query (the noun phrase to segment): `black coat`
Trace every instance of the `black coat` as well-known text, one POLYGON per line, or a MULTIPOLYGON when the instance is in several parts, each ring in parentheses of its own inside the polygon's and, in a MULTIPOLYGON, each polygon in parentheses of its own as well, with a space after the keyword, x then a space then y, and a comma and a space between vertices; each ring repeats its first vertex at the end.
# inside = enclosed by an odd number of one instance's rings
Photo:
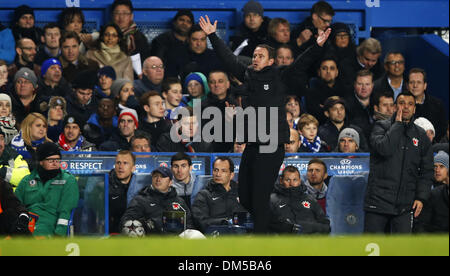
POLYGON ((254 32, 247 27, 246 27, 245 23, 240 24, 238 29, 235 35, 230 37, 230 46, 232 51, 234 51, 248 38, 248 45, 245 47, 243 49, 239 55, 241 56, 252 57, 255 49, 259 44, 263 44, 267 43, 268 39, 268 26, 271 19, 265 16, 263 22, 258 31, 254 32))
POLYGON ((109 172, 109 233, 120 233, 121 231, 120 224, 120 220, 126 210, 127 206, 127 194, 129 186, 121 183, 116 174, 114 169, 109 172))
POLYGON ((346 116, 351 124, 358 126, 362 130, 365 137, 368 141, 370 136, 374 122, 374 110, 372 105, 370 104, 365 108, 357 98, 355 92, 345 98, 346 108, 346 116))
POLYGON ((102 143, 99 147, 100 151, 112 151, 129 150, 131 149, 131 145, 125 137, 120 134, 118 130, 114 130, 110 138, 106 141, 102 143))
POLYGON ((138 220, 145 226, 150 219, 154 222, 155 229, 150 229, 154 232, 163 232, 163 222, 162 218, 165 211, 181 211, 183 210, 176 205, 181 205, 186 212, 186 229, 194 229, 194 227, 191 212, 184 200, 178 196, 174 188, 169 188, 168 193, 162 193, 154 188, 150 185, 142 190, 132 199, 121 220, 120 226, 123 226, 129 220, 138 220))
MULTIPOLYGON (((345 88, 348 92, 346 93, 351 93, 354 89, 354 81, 355 83, 357 72, 365 68, 361 66, 356 58, 352 59, 344 59, 340 61, 340 64, 338 64, 339 70, 339 74, 343 82, 345 88)), ((385 72, 382 62, 380 60, 369 70, 374 74, 373 81, 377 80, 383 76, 385 72)))
POLYGON ((91 102, 86 105, 81 105, 76 97, 75 92, 71 93, 65 97, 67 104, 67 114, 75 117, 79 120, 81 125, 83 125, 87 122, 91 115, 95 113, 97 109, 98 103, 97 98, 93 96, 91 102))
POLYGON ((336 126, 329 120, 323 124, 319 126, 318 135, 320 139, 326 142, 332 151, 337 147, 339 143, 338 139, 339 137, 340 131, 348 127, 355 129, 358 133, 360 138, 360 144, 359 149, 363 152, 369 151, 369 146, 367 141, 363 133, 362 129, 355 125, 348 123, 348 120, 346 120, 341 130, 338 130, 336 126))
POLYGON ((419 218, 420 225, 422 225, 424 231, 428 232, 432 232, 449 233, 449 185, 443 184, 436 188, 431 191, 431 199, 424 204, 424 208, 419 218))
POLYGON ((314 198, 306 193, 306 186, 303 184, 297 187, 286 188, 279 183, 275 185, 274 191, 271 195, 270 199, 271 217, 271 223, 270 227, 274 232, 287 233, 292 232, 293 224, 298 224, 302 226, 304 234, 322 233, 327 234, 331 231, 330 226, 330 222, 323 211, 321 207, 314 198))
MULTIPOLYGON (((176 143, 171 139, 170 134, 171 133, 165 133, 160 136, 160 137, 156 145, 156 150, 160 152, 188 152, 188 149, 180 142, 176 143)), ((205 153, 209 153, 214 152, 214 148, 212 143, 202 142, 194 142, 190 144, 193 148, 195 152, 205 153)))
POLYGON ((429 199, 431 190, 433 174, 433 156, 431 144, 424 130, 413 123, 412 119, 410 123, 395 122, 396 113, 391 120, 377 121, 373 129, 370 140, 371 146, 370 170, 365 198, 364 209, 369 212, 393 215, 399 215, 411 211, 414 201, 419 200, 423 203, 429 199))
POLYGON ((448 114, 445 108, 443 101, 438 98, 426 93, 425 98, 423 104, 416 104, 416 110, 415 114, 417 118, 420 117, 424 117, 428 119, 433 125, 436 131, 435 136, 435 141, 440 141, 445 134, 448 126, 448 114))
POLYGON ((163 119, 157 122, 153 123, 149 123, 147 122, 145 117, 140 121, 139 126, 139 130, 143 131, 151 135, 151 144, 152 148, 156 148, 156 146, 161 136, 162 135, 166 133, 170 133, 171 125, 170 121, 163 119))
POLYGON ((218 184, 211 180, 203 190, 199 191, 192 206, 192 211, 194 219, 198 224, 204 233, 210 226, 227 224, 227 220, 232 219, 234 214, 238 212, 246 212, 245 208, 238 202, 238 189, 237 184, 233 180, 231 183, 231 189, 227 192, 222 184, 218 184))
POLYGON ((2 211, 0 213, 0 235, 8 235, 14 233, 18 218, 21 213, 27 213, 27 211, 20 201, 14 194, 11 185, 7 182, 0 178, 0 206, 2 211))

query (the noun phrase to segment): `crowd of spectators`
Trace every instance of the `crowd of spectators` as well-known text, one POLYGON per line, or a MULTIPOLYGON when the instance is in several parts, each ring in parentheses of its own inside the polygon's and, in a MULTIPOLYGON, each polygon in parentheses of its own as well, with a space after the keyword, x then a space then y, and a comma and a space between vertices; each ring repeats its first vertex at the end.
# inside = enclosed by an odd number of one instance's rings
MULTIPOLYGON (((188 168, 193 164, 183 153, 203 152, 242 153, 246 142, 224 142, 225 131, 221 129, 219 141, 191 141, 203 130, 198 127, 212 121, 199 117, 192 109, 195 100, 200 100, 202 110, 216 106, 221 112, 223 122, 235 119, 226 111, 226 107, 246 107, 247 99, 241 88, 246 79, 234 74, 216 48, 207 48, 208 34, 198 25, 191 11, 180 9, 171 22, 172 29, 149 42, 134 22, 132 1, 116 0, 111 5, 111 21, 96 32, 86 33, 83 11, 78 8, 64 8, 58 22, 49 23, 42 29, 36 26, 34 10, 26 5, 16 7, 11 28, 0 26, 0 168, 8 168, 8 173, 0 175, 15 187, 23 176, 38 167, 37 148, 48 141, 57 144, 61 151, 117 151, 122 159, 115 162, 117 166, 134 163, 129 152, 179 152, 172 161, 171 182, 189 210, 191 206, 189 194, 183 194, 181 187, 186 184, 190 193, 194 177, 188 168), (138 54, 142 59, 142 72, 133 69, 132 56, 138 54), (172 139, 171 129, 177 122, 181 126, 178 133, 179 141, 172 139), (189 113, 178 121, 182 112, 189 113)), ((261 45, 267 45, 273 65, 287 68, 295 62, 295 70, 289 70, 295 91, 289 91, 282 113, 290 125, 289 142, 285 144, 286 153, 350 152, 375 152, 371 136, 375 125, 381 121, 396 120, 399 106, 396 99, 403 93, 411 93, 415 100, 414 123, 425 131, 435 153, 441 150, 448 154, 449 127, 443 101, 427 92, 427 72, 409 63, 401 52, 388 52, 381 61, 382 45, 376 38, 369 38, 356 45, 348 25, 333 21, 335 12, 330 4, 321 0, 313 5, 309 17, 293 30, 286 19, 265 17, 263 5, 252 0, 243 7, 244 20, 227 45, 241 63, 247 66, 255 62, 254 50, 261 45), (331 34, 322 47, 314 47, 317 36, 331 27, 331 34)), ((213 163, 227 176, 216 176, 192 207, 192 213, 204 231, 212 220, 200 213, 209 198, 226 192, 234 195, 236 183, 229 181, 234 166, 225 159, 213 163)), ((308 170, 308 181, 294 191, 302 199, 307 191, 316 203, 312 203, 322 231, 329 231, 323 218, 326 170, 316 159, 308 170)), ((293 168, 281 177, 273 198, 275 208, 299 181, 293 168), (298 182, 292 186, 289 181, 298 182)), ((120 183, 129 184, 131 180, 131 169, 124 181, 117 172, 110 174, 112 192, 123 193, 120 183)), ((136 208, 155 193, 169 191, 151 187, 139 193, 140 197, 131 206, 136 208)), ((124 197, 111 214, 124 212, 132 197, 124 197)), ((112 220, 112 227, 119 233, 122 220, 120 216, 112 220)), ((169 177, 166 171, 160 171, 155 180, 169 177)), ((298 230, 300 223, 288 221, 287 225, 298 230)), ((219 220, 228 220, 220 213, 219 220)), ((448 171, 446 182, 448 195, 448 171)))

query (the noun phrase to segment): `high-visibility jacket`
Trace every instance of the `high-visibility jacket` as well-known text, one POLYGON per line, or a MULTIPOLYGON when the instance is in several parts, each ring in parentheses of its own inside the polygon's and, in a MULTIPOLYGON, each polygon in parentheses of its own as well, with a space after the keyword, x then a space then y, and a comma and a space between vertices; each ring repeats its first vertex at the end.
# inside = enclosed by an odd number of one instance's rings
POLYGON ((19 154, 14 150, 8 146, 6 146, 4 151, 0 158, 0 177, 11 184, 14 190, 18 185, 22 178, 30 173, 29 169, 28 164, 23 158, 23 156, 19 154))

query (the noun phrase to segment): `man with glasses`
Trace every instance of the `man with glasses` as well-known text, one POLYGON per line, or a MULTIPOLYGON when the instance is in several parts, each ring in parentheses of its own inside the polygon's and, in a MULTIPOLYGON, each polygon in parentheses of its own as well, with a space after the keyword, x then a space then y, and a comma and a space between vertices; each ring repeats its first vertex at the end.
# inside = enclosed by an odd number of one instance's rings
POLYGON ((79 197, 78 185, 74 176, 67 172, 60 169, 61 154, 59 148, 56 144, 50 142, 46 142, 37 147, 38 167, 22 179, 15 192, 16 196, 29 211, 39 216, 36 222, 33 234, 35 236, 66 236, 68 224, 72 210, 77 206, 79 197))
POLYGON ((155 56, 151 56, 146 59, 143 64, 143 74, 142 79, 136 79, 134 82, 134 89, 136 98, 140 98, 143 94, 149 91, 156 91, 160 93, 162 92, 162 83, 164 79, 165 73, 165 67, 163 62, 160 58, 155 56))
POLYGON ((335 14, 335 12, 330 4, 325 1, 317 1, 312 7, 311 11, 311 15, 302 22, 291 34, 291 38, 292 44, 297 46, 295 50, 295 54, 296 56, 302 53, 309 47, 313 45, 318 35, 318 30, 325 31, 331 25, 333 17, 335 14))
POLYGON ((14 62, 8 68, 8 76, 10 80, 12 79, 17 72, 19 70, 23 67, 27 67, 31 70, 33 70, 36 75, 40 75, 40 67, 34 61, 37 53, 37 49, 36 45, 34 41, 28 38, 22 38, 17 41, 15 51, 16 49, 16 56, 14 62))
POLYGON ((401 53, 397 52, 391 52, 386 55, 384 61, 384 67, 386 72, 385 76, 375 81, 374 86, 374 93, 377 93, 391 90, 394 94, 394 101, 402 91, 407 91, 407 84, 405 76, 404 78, 405 66, 405 58, 401 53))

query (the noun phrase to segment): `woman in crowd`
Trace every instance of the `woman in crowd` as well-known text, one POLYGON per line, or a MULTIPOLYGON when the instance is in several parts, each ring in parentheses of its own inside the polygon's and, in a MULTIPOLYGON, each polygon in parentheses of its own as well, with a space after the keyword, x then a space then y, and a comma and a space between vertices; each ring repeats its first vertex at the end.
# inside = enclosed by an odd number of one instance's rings
POLYGON ((0 95, 0 128, 3 133, 4 133, 5 145, 9 144, 11 140, 14 136, 18 134, 18 132, 16 128, 15 127, 16 122, 13 114, 12 113, 12 105, 10 96, 6 94, 2 93, 0 95))
POLYGON ((55 96, 50 99, 49 103, 48 118, 48 137, 53 141, 58 141, 59 136, 63 131, 63 123, 64 119, 67 114, 66 109, 66 102, 64 98, 59 96, 55 96))

